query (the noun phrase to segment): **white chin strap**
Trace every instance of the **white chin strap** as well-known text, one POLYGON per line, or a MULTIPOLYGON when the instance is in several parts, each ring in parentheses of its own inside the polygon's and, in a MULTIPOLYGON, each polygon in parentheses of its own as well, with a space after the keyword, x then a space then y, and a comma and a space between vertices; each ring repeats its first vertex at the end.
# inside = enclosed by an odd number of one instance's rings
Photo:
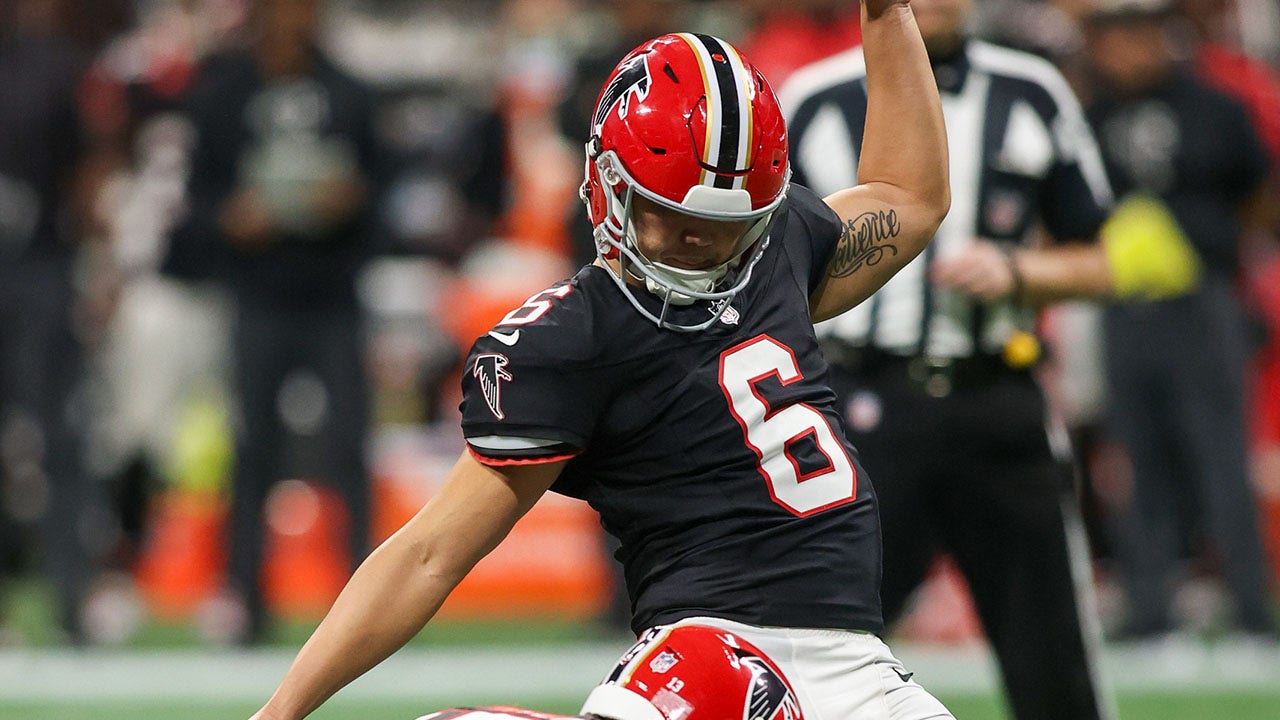
POLYGON ((651 261, 649 271, 667 283, 665 287, 656 277, 647 275, 644 278, 647 290, 657 297, 665 299, 675 305, 690 305, 697 301, 697 297, 679 292, 682 288, 695 293, 710 293, 719 281, 728 271, 728 263, 709 270, 696 270, 679 268, 651 261))

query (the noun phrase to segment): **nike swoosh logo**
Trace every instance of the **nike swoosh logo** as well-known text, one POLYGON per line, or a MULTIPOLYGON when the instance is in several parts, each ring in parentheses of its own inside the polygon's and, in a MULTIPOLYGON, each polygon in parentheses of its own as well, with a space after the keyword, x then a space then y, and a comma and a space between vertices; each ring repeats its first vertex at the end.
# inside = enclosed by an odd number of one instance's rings
POLYGON ((521 330, 517 329, 509 333, 499 333, 498 331, 494 330, 489 331, 488 335, 508 346, 513 346, 518 342, 521 330))
POLYGON ((908 672, 904 673, 900 671, 896 668, 893 668, 894 671, 903 682, 907 682, 910 681, 914 674, 913 672, 908 672))

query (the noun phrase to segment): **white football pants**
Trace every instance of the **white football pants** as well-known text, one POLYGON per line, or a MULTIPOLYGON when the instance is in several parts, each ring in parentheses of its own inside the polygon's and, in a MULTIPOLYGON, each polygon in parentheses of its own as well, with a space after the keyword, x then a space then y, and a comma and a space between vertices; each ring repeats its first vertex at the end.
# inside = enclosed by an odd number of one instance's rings
POLYGON ((912 679, 909 672, 881 639, 871 634, 839 630, 759 627, 716 618, 697 617, 681 620, 673 625, 697 624, 725 629, 749 641, 766 653, 783 672, 797 694, 805 720, 954 720, 952 714, 936 699, 912 679))

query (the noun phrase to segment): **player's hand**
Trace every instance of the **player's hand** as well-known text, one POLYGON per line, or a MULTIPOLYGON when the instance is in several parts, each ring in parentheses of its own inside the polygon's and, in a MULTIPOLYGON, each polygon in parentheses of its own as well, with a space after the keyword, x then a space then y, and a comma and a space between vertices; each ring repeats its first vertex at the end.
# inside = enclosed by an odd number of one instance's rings
POLYGON ((978 240, 957 255, 944 259, 935 260, 930 267, 930 278, 938 286, 961 292, 983 301, 989 301, 1008 296, 1016 290, 1017 281, 1009 256, 994 242, 987 240, 978 240))

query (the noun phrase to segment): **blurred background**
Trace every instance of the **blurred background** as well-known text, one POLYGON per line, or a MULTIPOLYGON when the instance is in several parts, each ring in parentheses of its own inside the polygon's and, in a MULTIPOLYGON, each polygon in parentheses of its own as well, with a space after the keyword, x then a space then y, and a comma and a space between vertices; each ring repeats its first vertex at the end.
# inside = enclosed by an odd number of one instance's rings
MULTIPOLYGON (((794 69, 858 43, 856 2, 741 0, 0 0, 0 491, 0 718, 247 716, 268 693, 361 557, 421 507, 463 447, 457 412, 460 363, 472 341, 512 307, 595 257, 577 188, 589 115, 604 77, 625 52, 652 35, 678 30, 710 32, 736 43, 778 88, 794 69)), ((610 548, 589 507, 549 494, 461 586, 420 641, 347 691, 316 717, 413 717, 441 705, 510 702, 569 713, 629 641, 610 548)), ((1273 639, 1234 636, 1214 545, 1197 524, 1196 498, 1180 498, 1184 566, 1173 602, 1182 641, 1154 648, 1109 641, 1106 667, 1125 717, 1280 718, 1280 652, 1273 639)), ((1075 302, 1045 311, 1042 377, 1077 448, 1103 636, 1109 636, 1127 608, 1115 556, 1130 490, 1126 448, 1108 434, 1098 306, 1075 302)), ((1250 478, 1269 555, 1273 611, 1280 606, 1280 297, 1279 212, 1241 238, 1238 290, 1250 311, 1250 478)), ((1187 0, 1176 4, 1174 32, 1182 58, 1243 104, 1280 167, 1280 1, 1187 0)), ((942 558, 893 645, 960 717, 1004 717, 993 671, 962 581, 942 558)), ((1080 18, 1095 0, 979 0, 975 35, 1042 54, 1063 69, 1088 107, 1094 78, 1080 18)))

